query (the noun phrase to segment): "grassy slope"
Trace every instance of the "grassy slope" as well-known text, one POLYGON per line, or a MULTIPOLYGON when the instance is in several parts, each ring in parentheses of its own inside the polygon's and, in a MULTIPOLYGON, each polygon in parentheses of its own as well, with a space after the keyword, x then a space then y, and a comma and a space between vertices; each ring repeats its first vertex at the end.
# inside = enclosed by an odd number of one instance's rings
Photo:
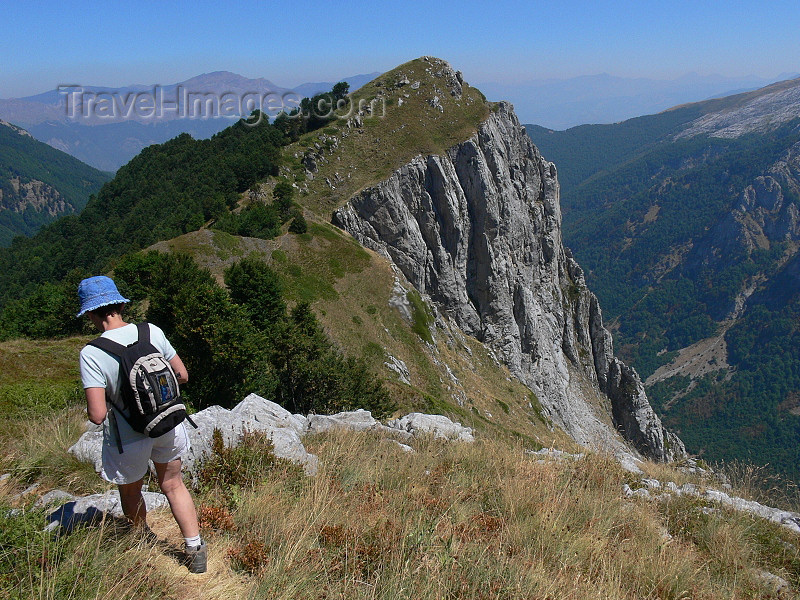
POLYGON ((326 138, 337 137, 338 147, 323 152, 326 161, 310 181, 300 201, 304 207, 327 221, 332 211, 342 205, 360 190, 383 179, 418 155, 441 153, 453 145, 468 139, 488 116, 490 109, 481 91, 464 84, 461 99, 451 95, 444 79, 432 75, 443 68, 437 63, 416 59, 387 72, 361 88, 350 97, 350 106, 369 105, 372 101, 373 115, 364 115, 362 128, 348 128, 346 118, 336 119, 330 126, 308 134, 286 149, 286 156, 295 162, 318 142, 324 147, 326 138), (438 96, 443 112, 433 107, 428 101, 438 96), (410 82, 398 87, 404 77, 410 82), (326 183, 325 178, 334 183, 335 189, 326 183), (415 82, 420 82, 418 89, 411 89, 415 82))
POLYGON ((574 443, 561 431, 554 431, 539 417, 529 390, 511 377, 506 369, 496 364, 482 344, 466 336, 459 336, 449 343, 447 334, 440 330, 433 332, 434 345, 427 344, 413 329, 414 323, 405 319, 389 302, 394 285, 394 275, 387 260, 361 247, 347 234, 327 223, 312 223, 308 233, 302 235, 284 234, 273 240, 259 240, 203 230, 155 245, 158 250, 189 252, 220 281, 225 267, 244 256, 255 253, 281 275, 290 301, 310 301, 326 331, 346 353, 363 357, 388 380, 392 393, 405 413, 414 410, 445 414, 482 432, 524 439, 534 448, 556 444, 564 448, 574 448, 574 443), (389 355, 403 361, 409 370, 412 386, 404 384, 384 365, 389 355), (451 380, 444 365, 448 365, 458 382, 451 380), (456 394, 462 399, 463 406, 454 398, 456 394))
MULTIPOLYGON (((387 260, 361 248, 349 237, 326 223, 328 212, 350 194, 401 165, 387 162, 369 175, 352 175, 346 190, 325 191, 322 176, 309 183, 309 196, 300 199, 312 221, 309 233, 264 241, 203 230, 157 245, 161 250, 189 252, 220 278, 225 265, 254 251, 282 274, 291 300, 311 300, 328 333, 349 353, 363 354, 380 370, 387 352, 407 363, 414 385, 406 387, 385 370, 403 407, 444 413, 478 429, 478 442, 472 446, 416 439, 412 455, 367 434, 331 434, 305 440, 322 461, 320 474, 308 479, 252 450, 249 464, 266 463, 256 485, 207 485, 195 491, 211 553, 209 574, 187 579, 185 569, 163 558, 181 539, 167 510, 153 513, 148 520, 164 542, 153 550, 108 527, 89 528, 56 540, 37 533, 36 512, 26 521, 3 522, 6 544, 0 555, 0 593, 22 597, 215 598, 267 597, 278 598, 625 598, 764 598, 767 592, 750 568, 767 568, 799 584, 798 538, 765 523, 730 513, 704 514, 699 503, 688 501, 662 505, 622 500, 620 487, 628 478, 615 463, 593 455, 579 462, 542 463, 522 451, 540 444, 566 449, 574 447, 563 433, 548 430, 527 403, 535 400, 472 339, 434 330, 435 345, 429 346, 389 302, 395 279, 387 260), (463 388, 459 390, 442 365, 447 363, 463 388), (451 398, 455 391, 464 392, 464 407, 451 398)), ((1 469, 13 475, 0 484, 0 505, 29 505, 35 495, 55 486, 77 492, 104 489, 94 474, 66 458, 64 450, 78 436, 83 420, 79 395, 41 413, 20 411, 9 416, 0 436, 1 469), (36 493, 15 498, 33 480, 43 484, 36 493)), ((75 385, 77 351, 86 337, 48 343, 8 342, 0 346, 0 382, 75 385)), ((648 464, 653 476, 681 483, 687 476, 648 464)), ((419 150, 407 147, 393 159, 403 162, 419 150)))
MULTIPOLYGON (((795 589, 800 581, 799 537, 772 523, 724 510, 709 513, 705 502, 683 498, 663 503, 623 499, 621 484, 634 483, 613 460, 594 454, 579 460, 547 461, 525 454, 521 445, 486 438, 471 445, 416 438, 412 454, 371 434, 334 432, 305 439, 308 449, 321 458, 318 475, 306 478, 299 469, 274 460, 269 443, 256 436, 212 464, 194 494, 210 551, 208 574, 191 576, 171 558, 183 542, 168 510, 153 511, 147 518, 161 541, 154 548, 140 543, 108 522, 59 537, 40 534, 40 512, 13 519, 0 513, 2 543, 0 555, 0 593, 9 598, 186 598, 233 600, 237 598, 313 599, 328 598, 477 598, 587 600, 790 598, 773 594, 756 572, 764 568, 789 580, 795 589)), ((0 483, 0 507, 29 505, 35 493, 14 501, 15 478, 0 483)), ((680 482, 681 475, 662 470, 658 474, 680 482)), ((47 425, 39 433, 51 434, 47 425)))

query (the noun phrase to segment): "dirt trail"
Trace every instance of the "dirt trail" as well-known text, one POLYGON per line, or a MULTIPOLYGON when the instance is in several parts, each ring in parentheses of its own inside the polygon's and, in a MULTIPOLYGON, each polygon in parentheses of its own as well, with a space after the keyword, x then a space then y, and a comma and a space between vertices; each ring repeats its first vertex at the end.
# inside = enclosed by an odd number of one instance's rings
POLYGON ((152 551, 158 555, 166 575, 176 583, 179 597, 214 600, 236 600, 251 597, 252 585, 247 579, 232 571, 225 558, 229 549, 215 539, 209 541, 208 570, 202 574, 191 574, 186 567, 181 565, 169 555, 171 549, 176 551, 183 548, 183 538, 169 510, 159 510, 148 513, 148 523, 161 541, 152 551))

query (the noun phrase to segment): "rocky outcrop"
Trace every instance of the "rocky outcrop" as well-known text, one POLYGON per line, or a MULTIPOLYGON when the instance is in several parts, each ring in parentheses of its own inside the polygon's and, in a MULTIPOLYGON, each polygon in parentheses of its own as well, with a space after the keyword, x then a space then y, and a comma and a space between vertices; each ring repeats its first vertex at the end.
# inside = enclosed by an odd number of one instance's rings
MULTIPOLYGON (((187 426, 190 448, 182 458, 185 470, 193 477, 198 469, 211 454, 214 430, 219 431, 226 446, 235 446, 245 432, 264 432, 272 439, 274 455, 302 466, 307 475, 315 475, 319 466, 317 457, 307 452, 301 438, 306 435, 323 433, 338 429, 357 431, 367 431, 406 441, 416 436, 427 434, 455 441, 474 442, 472 430, 443 416, 413 413, 391 421, 385 425, 373 418, 370 412, 362 409, 329 415, 299 415, 291 413, 279 405, 255 394, 251 394, 230 410, 215 405, 191 415, 198 428, 187 426)), ((89 424, 89 428, 68 451, 79 461, 93 464, 97 472, 101 471, 103 434, 101 427, 89 424)))
MULTIPOLYGON (((316 456, 307 452, 301 440, 301 436, 325 433, 337 429, 372 433, 382 436, 405 452, 414 452, 413 448, 399 440, 408 441, 415 437, 427 435, 456 442, 473 442, 472 429, 455 422, 444 416, 413 413, 391 421, 385 425, 373 418, 370 412, 362 409, 329 415, 294 415, 279 405, 254 394, 250 394, 230 411, 214 405, 191 416, 198 428, 187 427, 191 447, 182 458, 184 468, 191 478, 196 476, 204 461, 211 456, 214 431, 219 431, 226 446, 236 446, 245 432, 264 432, 272 439, 275 456, 302 466, 307 475, 316 475, 319 463, 316 456)), ((36 501, 32 508, 57 507, 48 514, 47 531, 69 532, 74 526, 101 523, 104 517, 124 517, 118 491, 79 497, 60 490, 51 490, 36 501)), ((97 426, 89 423, 89 428, 68 451, 81 462, 93 463, 96 471, 101 471, 103 434, 97 426)), ((164 494, 145 491, 143 495, 148 511, 169 505, 164 494)), ((39 488, 38 482, 25 490, 19 497, 32 493, 39 488)), ((5 473, 0 480, 11 476, 5 473)))
POLYGON ((37 180, 24 181, 19 177, 11 177, 5 182, 7 189, 5 195, 0 188, 0 211, 7 210, 17 213, 21 213, 29 209, 33 210, 39 213, 46 212, 49 216, 54 217, 72 211, 72 207, 68 205, 59 191, 47 184, 37 180))
MULTIPOLYGON (((708 232, 704 237, 696 241, 687 256, 684 271, 690 278, 698 279, 704 271, 720 272, 733 266, 744 256, 750 256, 757 250, 771 250, 777 244, 783 244, 783 256, 777 259, 778 264, 786 263, 795 255, 800 244, 800 210, 794 200, 800 192, 800 143, 795 143, 762 175, 754 178, 740 193, 739 197, 730 210, 708 232)), ((744 313, 748 298, 769 279, 763 268, 743 281, 737 295, 729 302, 709 307, 710 314, 716 320, 721 321, 738 318, 744 313)))
POLYGON ((359 193, 333 214, 333 222, 352 234, 360 243, 387 256, 418 291, 430 298, 442 316, 489 346, 506 366, 537 395, 548 416, 581 443, 618 452, 624 449, 613 429, 619 430, 632 446, 648 457, 667 461, 685 453, 679 438, 667 434, 648 402, 638 375, 614 357, 611 336, 604 327, 597 298, 587 289, 582 270, 562 243, 559 189, 555 165, 544 160, 528 138, 509 104, 500 102, 472 138, 452 147, 443 155, 419 156, 380 183, 359 193))

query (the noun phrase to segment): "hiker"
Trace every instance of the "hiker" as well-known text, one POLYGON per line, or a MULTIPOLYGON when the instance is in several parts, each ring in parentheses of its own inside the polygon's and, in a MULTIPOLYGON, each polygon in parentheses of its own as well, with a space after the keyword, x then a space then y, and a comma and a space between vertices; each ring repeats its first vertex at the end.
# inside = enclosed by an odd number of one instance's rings
MULTIPOLYGON (((122 386, 132 385, 121 377, 121 359, 109 350, 98 348, 99 338, 80 350, 81 377, 86 396, 89 421, 103 425, 102 467, 100 476, 118 486, 123 512, 134 528, 147 538, 155 539, 146 522, 146 508, 142 494, 143 479, 148 469, 148 461, 152 458, 161 490, 168 499, 173 515, 185 539, 186 564, 192 573, 204 573, 207 567, 207 547, 201 537, 194 502, 183 480, 180 457, 190 448, 184 421, 157 437, 151 437, 134 429, 126 418, 122 386)), ((189 380, 186 367, 160 328, 151 324, 129 324, 123 320, 122 311, 128 300, 120 294, 113 280, 102 275, 83 279, 77 288, 80 305, 79 318, 85 313, 104 338, 127 347, 148 334, 152 345, 169 364, 178 383, 184 384, 189 380)), ((163 377, 158 386, 164 390, 163 377)))

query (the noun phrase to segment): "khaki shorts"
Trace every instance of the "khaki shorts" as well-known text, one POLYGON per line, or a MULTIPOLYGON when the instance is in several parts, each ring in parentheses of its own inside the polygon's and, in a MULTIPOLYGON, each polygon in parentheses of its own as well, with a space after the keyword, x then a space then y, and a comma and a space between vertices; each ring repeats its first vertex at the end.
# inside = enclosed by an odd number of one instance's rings
POLYGON ((117 484, 124 484, 133 483, 142 479, 147 472, 150 460, 157 463, 167 463, 179 459, 189 448, 189 442, 184 422, 172 430, 157 438, 144 437, 140 439, 127 442, 123 446, 123 453, 120 454, 115 441, 106 439, 103 444, 101 477, 107 481, 117 484))

